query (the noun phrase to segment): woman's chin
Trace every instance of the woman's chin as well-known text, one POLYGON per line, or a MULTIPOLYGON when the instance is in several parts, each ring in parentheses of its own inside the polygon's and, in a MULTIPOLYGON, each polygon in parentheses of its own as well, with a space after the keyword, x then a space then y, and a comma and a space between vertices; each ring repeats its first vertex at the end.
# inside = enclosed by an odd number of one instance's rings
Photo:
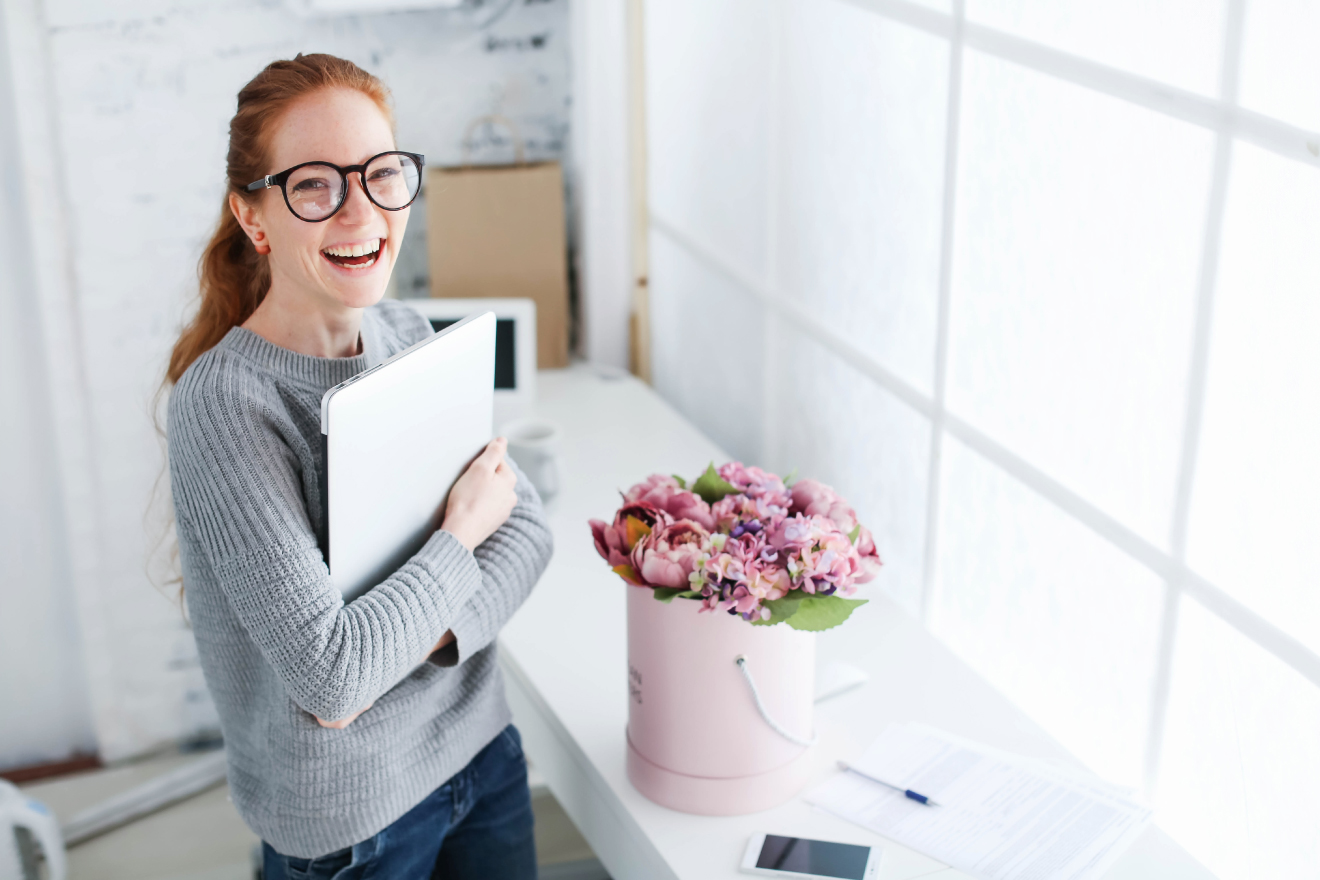
POLYGON ((335 266, 324 280, 324 286, 334 299, 347 308, 365 308, 376 304, 382 299, 387 288, 389 277, 389 267, 385 265, 377 265, 366 269, 344 270, 335 266))

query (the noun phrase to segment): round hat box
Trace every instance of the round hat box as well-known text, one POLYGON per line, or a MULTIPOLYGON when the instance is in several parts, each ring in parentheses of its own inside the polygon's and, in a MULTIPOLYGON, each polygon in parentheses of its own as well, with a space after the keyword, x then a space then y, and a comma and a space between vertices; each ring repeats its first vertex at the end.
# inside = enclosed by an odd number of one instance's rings
POLYGON ((709 815, 736 815, 766 810, 793 798, 807 782, 811 768, 809 741, 813 738, 815 635, 782 624, 760 627, 722 611, 700 613, 701 601, 676 598, 667 603, 655 599, 650 588, 628 587, 629 706, 627 772, 631 783, 650 800, 682 812, 709 815), (763 716, 743 668, 754 683, 765 711, 763 716), (775 731, 772 721, 798 743, 775 731))

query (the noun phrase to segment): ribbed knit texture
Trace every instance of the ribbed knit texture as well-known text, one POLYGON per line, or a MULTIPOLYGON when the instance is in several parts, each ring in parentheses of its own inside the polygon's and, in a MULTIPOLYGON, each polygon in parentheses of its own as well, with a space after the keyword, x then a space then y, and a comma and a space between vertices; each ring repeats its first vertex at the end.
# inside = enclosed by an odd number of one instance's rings
POLYGON ((360 598, 346 605, 330 577, 316 538, 326 511, 321 486, 320 401, 326 389, 388 358, 432 332, 428 323, 404 304, 386 301, 363 313, 363 355, 338 359, 314 358, 283 349, 239 327, 189 367, 172 392, 168 417, 169 461, 186 600, 207 683, 217 708, 227 748, 231 798, 247 825, 282 854, 310 859, 360 842, 391 824, 463 767, 511 721, 492 644, 499 630, 528 595, 552 553, 552 539, 538 496, 519 471, 516 507, 507 522, 472 554, 447 532, 438 530, 412 559, 360 598), (340 719, 374 701, 374 705, 343 731, 323 728, 313 718, 340 719), (451 628, 457 644, 428 659, 427 651, 451 628))

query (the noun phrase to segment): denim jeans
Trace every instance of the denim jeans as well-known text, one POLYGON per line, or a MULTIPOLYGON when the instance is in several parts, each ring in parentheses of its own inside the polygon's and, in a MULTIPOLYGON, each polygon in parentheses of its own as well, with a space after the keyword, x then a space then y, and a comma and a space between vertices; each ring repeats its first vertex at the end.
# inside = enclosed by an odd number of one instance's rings
POLYGON ((467 765, 467 766, 402 817, 371 838, 345 849, 312 859, 283 856, 263 841, 263 880, 429 880, 534 880, 537 874, 531 803, 520 736, 514 725, 509 725, 467 765))

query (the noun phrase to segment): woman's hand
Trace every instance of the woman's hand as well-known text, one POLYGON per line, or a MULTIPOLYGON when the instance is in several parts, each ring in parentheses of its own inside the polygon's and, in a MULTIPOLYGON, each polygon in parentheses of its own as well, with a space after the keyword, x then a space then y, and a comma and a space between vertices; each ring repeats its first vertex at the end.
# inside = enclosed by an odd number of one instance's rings
POLYGON ((318 724, 323 727, 331 729, 344 729, 360 716, 374 705, 374 701, 362 709, 343 719, 335 721, 326 721, 318 716, 314 716, 318 724))
MULTIPOLYGON (((335 721, 327 721, 317 716, 313 716, 321 727, 332 729, 344 729, 373 706, 374 701, 362 709, 343 719, 335 721)), ((452 643, 457 639, 451 629, 445 632, 438 642, 428 653, 428 657, 438 651, 452 643)))
POLYGON ((484 450, 467 468, 450 491, 441 526, 472 552, 507 520, 517 501, 515 492, 516 476, 505 458, 507 439, 500 437, 491 441, 484 450))

